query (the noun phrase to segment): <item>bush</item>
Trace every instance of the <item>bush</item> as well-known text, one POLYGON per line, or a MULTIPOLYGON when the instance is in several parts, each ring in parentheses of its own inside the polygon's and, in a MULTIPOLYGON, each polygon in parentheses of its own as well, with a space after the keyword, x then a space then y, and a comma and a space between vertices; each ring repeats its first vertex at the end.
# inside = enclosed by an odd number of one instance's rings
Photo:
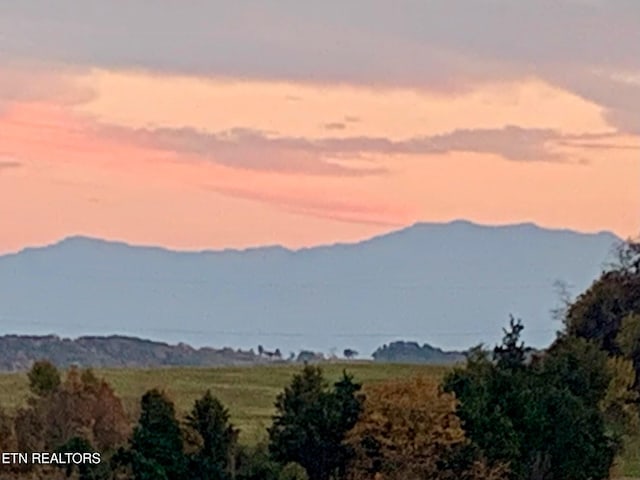
POLYGON ((279 480, 279 475, 281 471, 281 467, 278 463, 271 459, 268 449, 268 445, 264 443, 260 443, 254 446, 239 446, 235 458, 235 472, 236 470, 235 480, 279 480))
POLYGON ((292 462, 284 466, 277 480, 308 480, 309 478, 305 469, 300 465, 296 463, 292 462))

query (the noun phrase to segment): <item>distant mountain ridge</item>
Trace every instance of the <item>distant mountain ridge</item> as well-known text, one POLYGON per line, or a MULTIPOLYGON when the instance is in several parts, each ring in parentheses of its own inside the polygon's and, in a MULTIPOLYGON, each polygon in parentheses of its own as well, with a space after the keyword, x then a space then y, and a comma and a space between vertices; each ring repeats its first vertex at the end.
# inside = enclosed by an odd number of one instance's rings
POLYGON ((602 237, 616 241, 623 240, 610 231, 602 230, 595 232, 585 233, 565 228, 553 228, 541 227, 532 222, 525 222, 501 225, 485 225, 462 219, 446 222, 417 222, 408 226, 377 235, 360 241, 352 242, 340 242, 295 248, 291 248, 276 244, 271 244, 241 248, 205 249, 174 249, 162 246, 147 244, 132 243, 121 240, 106 239, 82 234, 76 234, 65 237, 53 243, 37 246, 28 246, 15 253, 0 254, 0 258, 24 254, 29 252, 68 246, 68 245, 97 244, 109 245, 117 248, 138 249, 182 255, 187 254, 248 254, 254 252, 273 252, 298 253, 313 250, 358 246, 402 235, 421 229, 458 228, 483 229, 499 231, 499 230, 542 231, 557 234, 575 236, 589 236, 602 237))
POLYGON ((525 339, 539 347, 549 341, 558 326, 551 321, 549 311, 559 303, 553 284, 560 279, 571 285, 577 294, 599 275, 614 244, 621 240, 611 233, 584 234, 565 230, 548 230, 530 223, 493 227, 458 221, 444 224, 422 223, 357 243, 329 245, 292 250, 275 246, 235 250, 179 252, 157 247, 142 247, 78 236, 51 245, 0 256, 0 333, 71 336, 121 334, 168 342, 248 348, 260 344, 285 352, 303 349, 327 351, 350 348, 369 353, 384 343, 406 339, 438 345, 449 350, 463 350, 476 343, 497 341, 510 313, 525 320, 525 339))

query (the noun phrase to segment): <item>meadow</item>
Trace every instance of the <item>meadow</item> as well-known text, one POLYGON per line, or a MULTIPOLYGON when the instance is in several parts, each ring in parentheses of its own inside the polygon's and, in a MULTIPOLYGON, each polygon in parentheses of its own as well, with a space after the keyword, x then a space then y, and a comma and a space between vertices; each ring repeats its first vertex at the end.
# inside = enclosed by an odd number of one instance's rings
MULTIPOLYGON (((287 364, 244 367, 197 368, 191 367, 140 369, 98 369, 95 373, 109 382, 120 397, 132 419, 137 417, 139 400, 143 393, 152 388, 164 390, 174 402, 179 415, 186 414, 195 400, 209 388, 229 409, 233 423, 241 429, 241 442, 254 443, 264 438, 274 410, 274 404, 276 397, 290 381, 293 375, 301 370, 302 366, 287 364)), ((346 363, 325 363, 322 367, 328 381, 336 381, 345 369, 365 386, 391 379, 423 375, 439 378, 447 371, 447 367, 416 365, 377 364, 370 362, 350 362, 346 363)), ((13 411, 24 403, 29 394, 27 374, 5 373, 0 375, 0 405, 9 411, 13 411)))
MULTIPOLYGON (((241 442, 251 444, 266 439, 266 429, 270 423, 276 397, 290 381, 292 376, 301 370, 301 366, 288 364, 245 367, 122 369, 99 369, 94 372, 109 382, 115 389, 133 419, 137 418, 139 399, 147 389, 156 388, 164 390, 175 403, 177 412, 181 416, 186 414, 196 399, 209 389, 228 407, 234 424, 241 430, 241 442)), ((391 379, 404 378, 420 375, 440 379, 450 367, 400 364, 378 364, 370 362, 351 362, 347 363, 325 363, 322 367, 328 381, 336 381, 345 369, 366 387, 373 384, 391 379)), ((0 405, 10 412, 23 405, 29 394, 28 381, 25 373, 2 373, 0 377, 0 405)), ((626 478, 640 478, 640 438, 630 440, 625 456, 618 461, 618 472, 626 478)))

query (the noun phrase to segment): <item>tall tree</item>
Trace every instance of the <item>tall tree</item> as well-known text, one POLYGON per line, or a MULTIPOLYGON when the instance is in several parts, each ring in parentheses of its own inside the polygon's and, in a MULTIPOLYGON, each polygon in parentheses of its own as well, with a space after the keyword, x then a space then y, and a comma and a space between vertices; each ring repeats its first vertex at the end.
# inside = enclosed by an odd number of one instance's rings
POLYGON ((230 468, 239 432, 231 425, 229 412, 216 397, 208 390, 200 399, 196 400, 193 407, 186 420, 187 426, 197 433, 198 441, 196 447, 198 451, 190 457, 189 472, 190 478, 197 480, 207 480, 211 479, 226 480, 231 478, 230 468))
POLYGON ((125 443, 130 431, 128 418, 120 400, 106 381, 97 379, 91 372, 81 372, 74 368, 70 369, 63 383, 49 381, 54 377, 51 368, 47 367, 32 377, 39 379, 33 382, 36 395, 28 399, 27 407, 19 410, 16 416, 15 425, 16 434, 21 448, 27 451, 37 451, 41 449, 55 449, 65 444, 74 437, 82 438, 103 452, 114 449, 125 443), (50 379, 41 383, 41 379, 50 379), (43 371, 48 372, 41 376, 43 371))
POLYGON ((168 399, 164 393, 156 389, 152 389, 144 394, 141 400, 141 411, 138 423, 134 430, 132 437, 129 457, 136 480, 150 480, 155 479, 182 480, 186 474, 186 462, 183 447, 183 439, 181 430, 175 414, 174 404, 168 399))
POLYGON ((583 339, 563 338, 541 357, 535 357, 529 361, 524 353, 525 348, 519 341, 521 325, 513 321, 510 330, 506 331, 503 344, 495 348, 492 359, 487 352, 475 350, 466 367, 456 369, 445 379, 444 390, 454 393, 459 402, 457 412, 470 439, 478 446, 489 461, 505 463, 510 466, 510 478, 517 480, 530 480, 556 478, 567 480, 591 480, 607 478, 616 452, 617 444, 605 428, 605 417, 599 406, 605 398, 611 378, 607 355, 595 345, 583 339))
POLYGON ((579 296, 568 308, 566 322, 566 334, 592 340, 611 355, 619 355, 623 353, 617 340, 624 318, 634 314, 640 314, 640 243, 628 242, 620 247, 618 262, 600 276, 589 289, 579 296))
POLYGON ((480 459, 469 443, 455 413, 455 398, 440 391, 438 383, 431 379, 418 377, 410 380, 392 381, 376 385, 367 390, 364 413, 348 436, 348 442, 354 448, 348 471, 350 480, 365 480, 376 478, 387 480, 402 480, 415 478, 481 480, 505 478, 506 467, 499 465, 491 467, 480 459))
MULTIPOLYGON (((27 406, 18 410, 14 423, 15 436, 18 451, 30 452, 45 451, 75 451, 74 448, 81 446, 88 451, 101 451, 103 461, 100 466, 86 466, 79 469, 80 478, 103 478, 110 473, 108 469, 110 456, 117 448, 125 443, 130 431, 129 421, 121 402, 106 381, 97 378, 89 371, 80 372, 77 368, 71 368, 62 383, 35 381, 34 395, 28 399, 27 406), (42 384, 50 387, 42 388, 42 384)), ((39 379, 54 378, 53 370, 47 366, 33 377, 39 379), (41 376, 42 371, 49 373, 41 376)), ((30 465, 30 470, 36 470, 38 475, 46 478, 47 473, 38 466, 30 465)))
POLYGON ((345 470, 348 448, 345 442, 346 433, 355 425, 362 408, 363 397, 358 393, 361 386, 345 373, 340 381, 330 388, 319 367, 306 365, 300 374, 295 375, 290 385, 276 399, 276 409, 273 424, 268 431, 270 439, 270 451, 274 459, 282 464, 293 462, 300 464, 307 472, 310 480, 327 480, 338 475, 345 470))

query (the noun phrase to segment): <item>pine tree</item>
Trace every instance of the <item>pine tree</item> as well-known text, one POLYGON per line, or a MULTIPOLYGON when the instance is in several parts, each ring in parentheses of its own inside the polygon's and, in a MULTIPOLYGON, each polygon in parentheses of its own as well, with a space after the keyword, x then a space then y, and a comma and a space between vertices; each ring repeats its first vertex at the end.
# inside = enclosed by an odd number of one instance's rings
POLYGON ((310 480, 326 480, 344 470, 347 456, 345 441, 346 434, 353 426, 361 413, 363 398, 357 393, 361 386, 353 382, 351 377, 346 375, 330 389, 319 367, 306 365, 300 374, 295 375, 291 383, 278 397, 276 403, 276 413, 273 424, 269 429, 270 451, 274 459, 284 465, 290 462, 298 462, 307 472, 310 480))
POLYGON ((217 398, 213 397, 210 391, 207 391, 201 399, 196 400, 192 410, 187 417, 187 425, 198 434, 199 442, 197 452, 190 457, 189 476, 195 480, 207 480, 211 479, 222 480, 230 479, 230 462, 232 458, 238 435, 238 431, 229 423, 230 416, 228 411, 217 398))
POLYGON ((153 389, 144 394, 141 400, 141 412, 138 424, 134 430, 131 442, 131 459, 133 472, 136 480, 152 480, 165 478, 169 480, 181 480, 185 478, 186 464, 183 448, 183 439, 181 430, 175 415, 175 409, 173 403, 160 391, 153 389))

